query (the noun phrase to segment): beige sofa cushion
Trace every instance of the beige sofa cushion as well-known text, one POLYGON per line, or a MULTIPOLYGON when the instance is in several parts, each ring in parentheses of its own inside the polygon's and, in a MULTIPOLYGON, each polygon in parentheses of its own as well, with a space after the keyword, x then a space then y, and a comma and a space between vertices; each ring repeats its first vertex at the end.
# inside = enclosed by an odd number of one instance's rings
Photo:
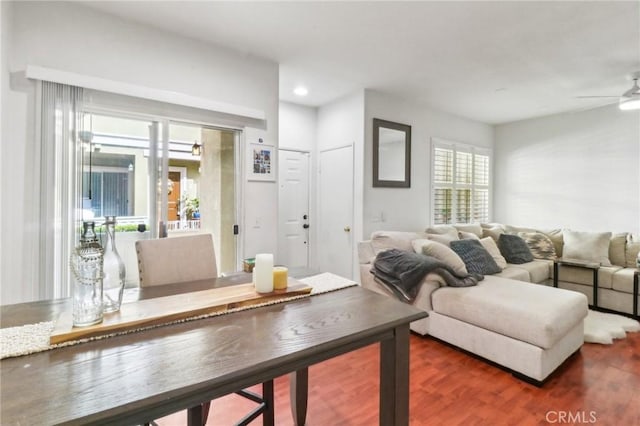
POLYGON ((412 245, 415 252, 418 253, 433 257, 443 262, 452 268, 458 275, 467 275, 468 273, 465 265, 463 261, 451 248, 444 244, 427 239, 417 239, 412 241, 412 245))
POLYGON ((393 248, 406 251, 414 251, 411 242, 416 239, 426 238, 426 234, 415 232, 387 231, 374 231, 371 236, 371 243, 376 256, 379 252, 393 248))
POLYGON ((484 248, 488 251, 500 269, 503 269, 507 267, 507 261, 502 255, 495 241, 490 237, 487 237, 480 239, 480 242, 484 248))
POLYGON ((564 243, 563 236, 563 231, 560 229, 554 229, 550 230, 544 230, 543 233, 548 236, 554 245, 555 252, 557 257, 562 257, 563 253, 563 247, 564 243))
POLYGON ((634 268, 623 268, 618 270, 613 274, 612 281, 612 289, 618 291, 631 294, 633 293, 633 276, 636 269, 634 268))
POLYGON ((472 239, 479 240, 480 238, 479 236, 474 233, 471 232, 459 231, 458 234, 459 239, 472 239))
POLYGON ((452 225, 433 225, 435 226, 428 227, 425 232, 428 234, 451 234, 457 236, 458 230, 452 225))
MULTIPOLYGON (((559 281, 562 281, 592 286, 593 282, 593 270, 586 268, 562 265, 559 265, 559 281)), ((614 274, 622 269, 620 266, 614 266, 604 267, 600 267, 598 271, 598 288, 611 289, 612 287, 612 282, 614 274)))
POLYGON ((594 232, 582 232, 567 230, 563 230, 563 237, 564 241, 563 254, 563 258, 576 259, 599 263, 604 266, 612 266, 609 257, 609 246, 611 238, 611 232, 596 233, 594 232))
POLYGON ((506 233, 512 234, 516 234, 520 232, 541 232, 539 229, 526 227, 514 226, 510 225, 506 225, 504 226, 506 233))
POLYGON ((533 261, 521 264, 513 265, 510 264, 509 267, 513 269, 521 269, 526 271, 529 275, 529 282, 536 283, 543 283, 551 277, 550 272, 549 264, 553 264, 553 262, 548 260, 538 259, 534 259, 533 261))
POLYGON ((483 228, 482 232, 482 236, 483 238, 487 237, 491 237, 494 241, 498 241, 501 234, 505 232, 503 228, 499 227, 493 227, 491 228, 483 228))
POLYGON ((457 232, 455 234, 449 233, 436 234, 428 233, 426 235, 427 239, 429 239, 448 246, 452 241, 458 241, 459 239, 457 232))
POLYGON ((472 224, 458 224, 454 225, 456 229, 460 232, 465 232, 472 233, 478 237, 479 238, 483 237, 482 236, 482 228, 480 224, 479 223, 476 223, 472 224))
POLYGON ((632 234, 628 234, 626 248, 625 253, 626 263, 626 267, 630 268, 634 268, 638 265, 636 265, 638 253, 640 252, 640 237, 632 234))
POLYGON ((576 292, 506 279, 494 275, 487 277, 476 286, 463 288, 442 287, 432 293, 432 303, 434 311, 470 324, 547 349, 552 347, 586 317, 588 311, 586 295, 576 292))
POLYGON ((525 269, 517 268, 512 265, 508 264, 506 268, 499 273, 491 275, 495 277, 500 277, 510 279, 527 282, 531 282, 530 280, 530 276, 529 272, 525 269))
POLYGON ((358 242, 358 256, 360 264, 370 264, 375 260, 376 254, 373 250, 372 242, 369 240, 365 241, 358 242))
POLYGON ((611 238, 609 248, 609 259, 612 264, 624 267, 626 266, 626 260, 625 253, 627 238, 628 233, 620 233, 614 234, 611 238))

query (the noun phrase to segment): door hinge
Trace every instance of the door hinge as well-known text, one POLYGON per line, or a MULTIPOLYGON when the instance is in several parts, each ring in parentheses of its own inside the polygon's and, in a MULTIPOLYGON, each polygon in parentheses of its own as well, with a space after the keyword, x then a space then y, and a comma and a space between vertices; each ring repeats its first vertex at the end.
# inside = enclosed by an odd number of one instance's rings
POLYGON ((239 233, 239 225, 235 224, 234 226, 233 224, 233 233, 234 235, 238 235, 239 233))

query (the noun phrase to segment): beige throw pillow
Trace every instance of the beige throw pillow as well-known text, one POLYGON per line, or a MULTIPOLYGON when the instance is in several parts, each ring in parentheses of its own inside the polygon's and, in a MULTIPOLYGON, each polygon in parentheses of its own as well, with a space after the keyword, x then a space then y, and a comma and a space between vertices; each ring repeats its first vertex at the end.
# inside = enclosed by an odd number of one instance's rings
POLYGON ((499 227, 494 227, 492 228, 483 228, 482 232, 482 236, 483 238, 487 237, 491 237, 494 241, 498 241, 500 235, 505 232, 503 228, 499 227))
POLYGON ((564 230, 563 235, 564 244, 563 249, 563 258, 571 259, 575 259, 598 263, 604 266, 612 266, 609 257, 609 248, 612 232, 597 233, 591 232, 583 232, 564 230))
POLYGON ((636 268, 637 257, 640 250, 640 238, 630 233, 627 238, 627 242, 625 254, 626 260, 626 267, 631 268, 636 268))
POLYGON ((507 266, 507 261, 502 255, 495 241, 492 237, 486 237, 481 239, 480 238, 480 242, 485 249, 489 253, 496 263, 500 269, 505 269, 507 266))
POLYGON ((458 234, 459 239, 473 239, 478 240, 480 239, 475 233, 471 232, 459 231, 458 234))
POLYGON ((443 262, 449 266, 459 275, 467 275, 468 273, 465 265, 463 261, 452 249, 445 245, 438 242, 426 239, 417 239, 412 241, 413 248, 416 253, 420 253, 429 256, 433 257, 443 262))
POLYGON ((427 239, 432 240, 445 245, 448 246, 451 241, 455 241, 459 240, 457 233, 453 234, 447 233, 443 234, 426 234, 427 239))
POLYGON ((628 234, 626 233, 618 233, 613 235, 610 241, 609 252, 609 259, 612 264, 624 267, 626 266, 625 248, 628 234))
POLYGON ((482 228, 480 224, 478 223, 474 223, 470 224, 457 224, 453 226, 460 232, 471 233, 472 233, 479 237, 478 240, 482 235, 482 228))

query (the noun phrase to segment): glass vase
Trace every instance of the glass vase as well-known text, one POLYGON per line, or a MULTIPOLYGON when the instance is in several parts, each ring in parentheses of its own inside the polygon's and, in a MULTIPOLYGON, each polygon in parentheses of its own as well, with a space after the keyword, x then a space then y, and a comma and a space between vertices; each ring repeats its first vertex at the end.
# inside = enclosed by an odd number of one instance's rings
POLYGON ((97 239, 94 222, 83 222, 83 231, 79 244, 71 255, 71 265, 73 284, 73 298, 72 307, 73 326, 78 327, 87 326, 102 322, 103 318, 102 284, 103 251, 97 239))
POLYGON ((105 313, 115 312, 119 310, 121 305, 122 300, 126 274, 124 263, 121 258, 117 250, 115 238, 115 234, 116 216, 105 216, 105 235, 106 237, 104 250, 103 273, 103 309, 105 313))

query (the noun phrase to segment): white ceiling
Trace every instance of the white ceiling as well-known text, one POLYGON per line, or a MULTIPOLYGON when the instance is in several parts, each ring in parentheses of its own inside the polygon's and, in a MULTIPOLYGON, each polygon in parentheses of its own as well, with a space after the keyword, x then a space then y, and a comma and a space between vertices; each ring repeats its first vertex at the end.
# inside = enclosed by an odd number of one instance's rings
POLYGON ((365 87, 409 99, 417 103, 486 123, 494 124, 569 111, 591 108, 618 101, 614 98, 577 99, 584 95, 619 96, 632 86, 627 76, 640 68, 640 2, 583 1, 493 2, 208 2, 90 2, 87 6, 134 21, 252 55, 272 60, 280 64, 280 99, 310 106, 318 106, 365 87), (309 88, 309 95, 302 99, 291 92, 298 83, 309 88))

